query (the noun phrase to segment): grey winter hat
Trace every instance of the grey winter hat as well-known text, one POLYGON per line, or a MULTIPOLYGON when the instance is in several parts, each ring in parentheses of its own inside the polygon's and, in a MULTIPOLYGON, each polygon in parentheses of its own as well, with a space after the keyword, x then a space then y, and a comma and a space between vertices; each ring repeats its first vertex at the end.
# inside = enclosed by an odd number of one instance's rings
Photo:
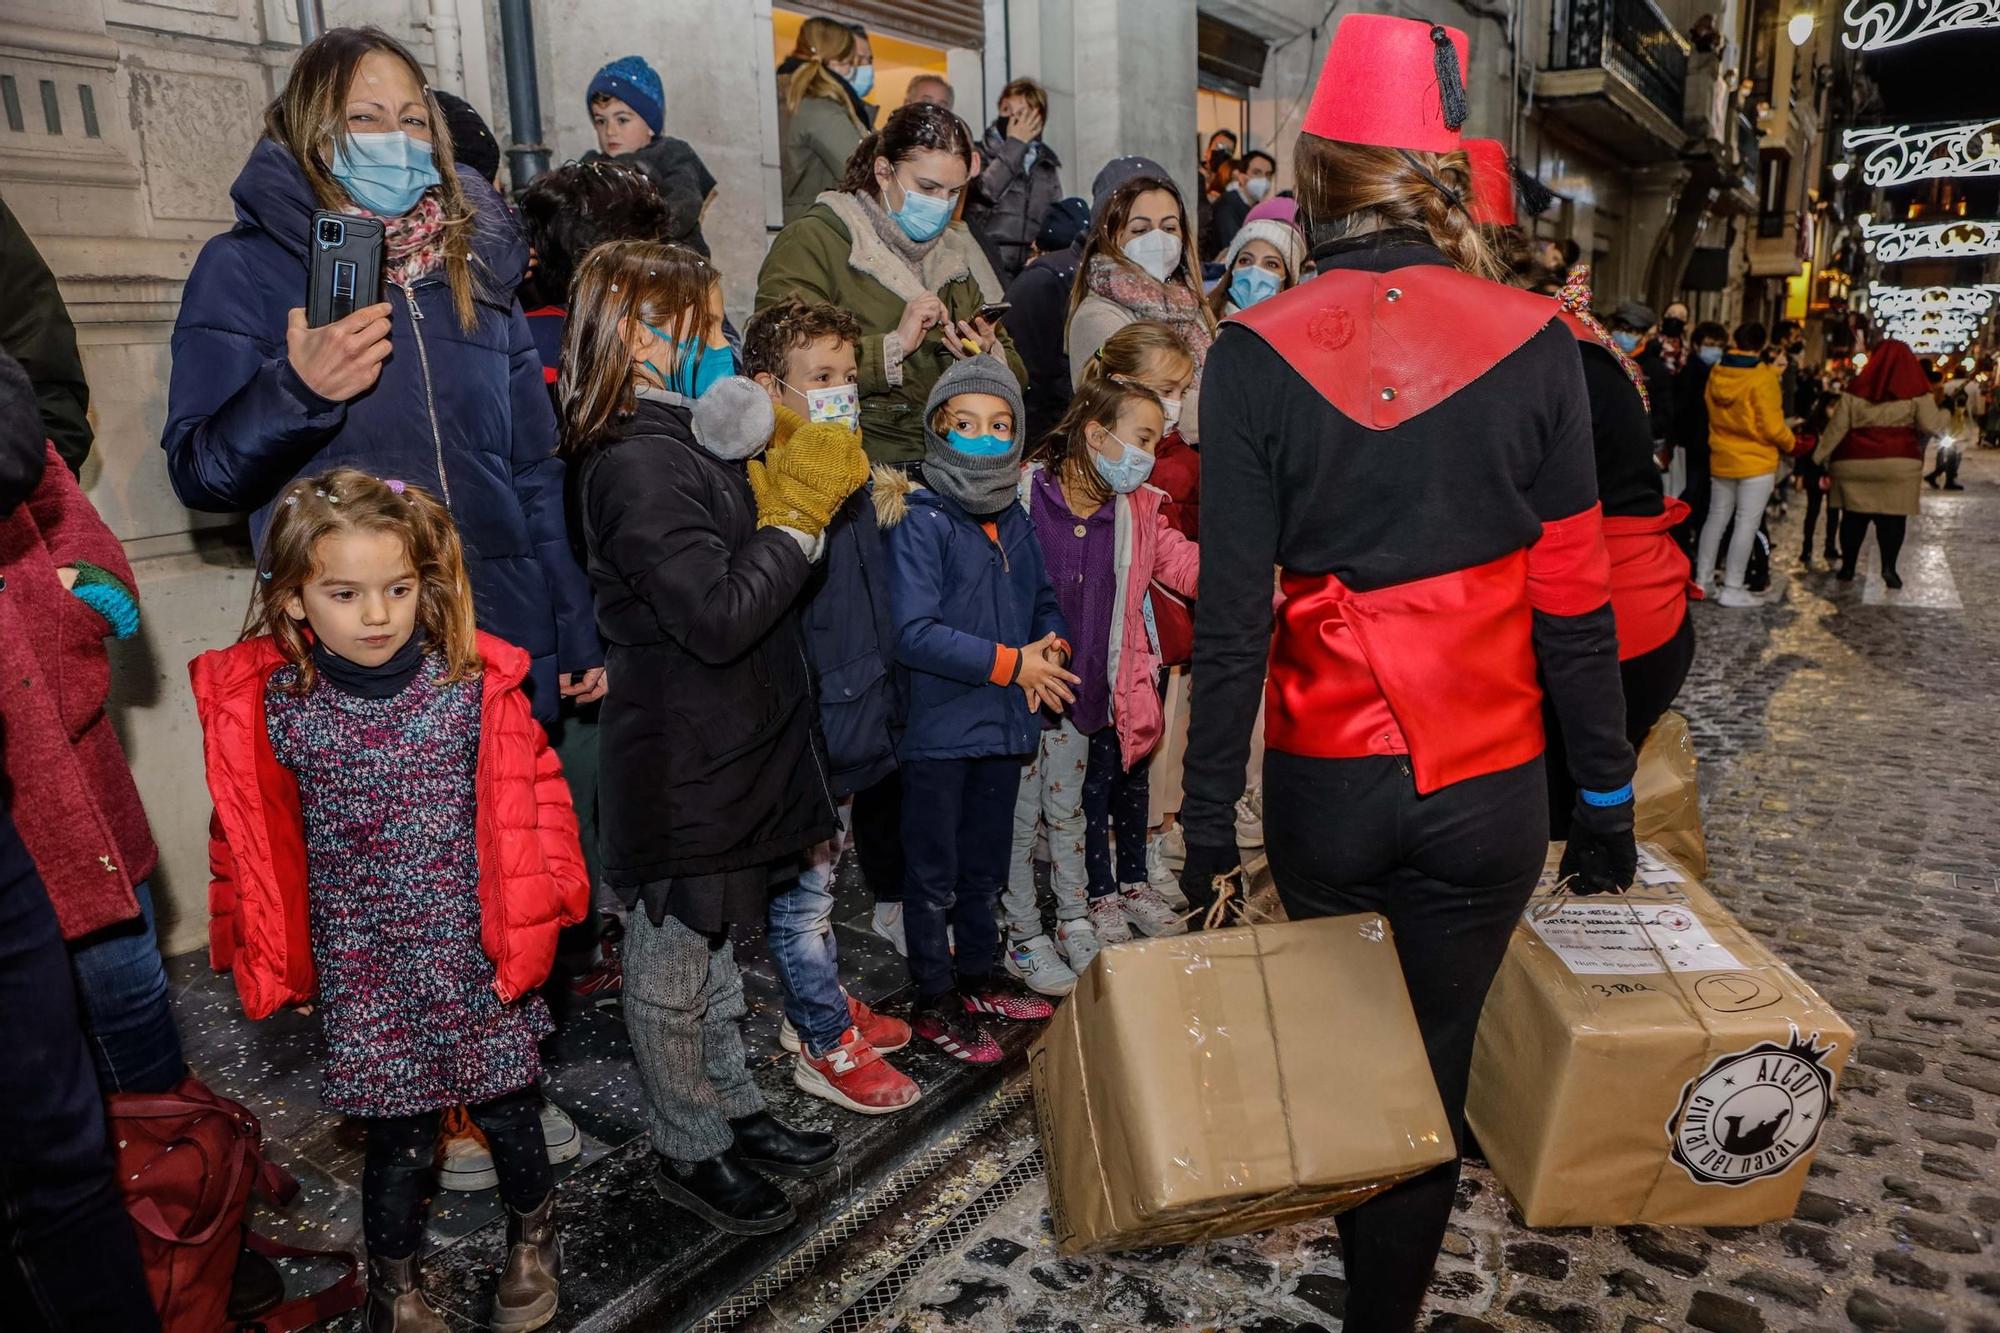
POLYGON ((1620 304, 1612 312, 1610 322, 1620 324, 1634 331, 1643 333, 1657 325, 1658 319, 1655 313, 1649 306, 1637 301, 1628 301, 1620 304))
POLYGON ((1093 222, 1101 215, 1112 193, 1125 182, 1139 176, 1155 177, 1173 186, 1173 178, 1165 168, 1150 158, 1135 155, 1114 158, 1104 166, 1093 180, 1091 217, 1093 222))
POLYGON ((1009 366, 997 357, 982 355, 966 359, 947 369, 932 388, 923 411, 926 452, 923 468, 925 483, 973 514, 997 513, 1013 500, 1019 481, 1025 426, 1025 409, 1019 384, 1009 366), (932 422, 939 408, 955 396, 967 393, 990 394, 1006 401, 1014 417, 1014 430, 1010 449, 1001 454, 977 455, 961 452, 935 430, 932 422))

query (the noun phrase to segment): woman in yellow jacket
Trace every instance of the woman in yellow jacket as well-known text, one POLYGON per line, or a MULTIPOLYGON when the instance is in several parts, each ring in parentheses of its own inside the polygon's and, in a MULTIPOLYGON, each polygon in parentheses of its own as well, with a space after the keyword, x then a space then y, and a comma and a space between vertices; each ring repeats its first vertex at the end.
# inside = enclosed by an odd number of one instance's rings
POLYGON ((1709 376, 1706 392, 1710 437, 1711 500, 1698 545, 1694 580, 1705 590, 1712 589, 1715 566, 1724 533, 1734 523, 1717 601, 1723 607, 1757 606, 1760 600, 1745 587, 1746 571, 1764 509, 1774 489, 1781 457, 1793 447, 1794 437, 1785 419, 1780 378, 1776 369, 1761 363, 1759 354, 1767 339, 1764 325, 1750 321, 1734 330, 1733 348, 1709 376))

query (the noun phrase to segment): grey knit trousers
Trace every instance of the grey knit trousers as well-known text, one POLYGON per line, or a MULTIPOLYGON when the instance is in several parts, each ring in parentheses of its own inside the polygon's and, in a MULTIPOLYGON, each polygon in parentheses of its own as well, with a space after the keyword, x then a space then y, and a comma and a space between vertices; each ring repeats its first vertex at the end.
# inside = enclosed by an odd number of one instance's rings
POLYGON ((709 938, 669 916, 656 928, 643 909, 630 913, 623 951, 623 1008, 640 1078, 647 1096, 652 1146, 657 1153, 685 1166, 712 1157, 731 1147, 734 1135, 728 1121, 760 1112, 765 1105, 748 1069, 740 1022, 748 1012, 741 977, 728 940, 712 947, 709 938))

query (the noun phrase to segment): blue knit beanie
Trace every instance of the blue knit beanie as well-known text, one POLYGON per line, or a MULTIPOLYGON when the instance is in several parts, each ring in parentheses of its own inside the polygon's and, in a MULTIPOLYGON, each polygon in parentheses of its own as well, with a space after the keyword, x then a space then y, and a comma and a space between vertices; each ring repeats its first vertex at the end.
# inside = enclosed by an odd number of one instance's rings
POLYGON ((627 103, 644 121, 655 136, 661 134, 663 122, 663 90, 659 74, 641 56, 629 55, 610 62, 598 71, 587 88, 586 106, 602 94, 627 103))

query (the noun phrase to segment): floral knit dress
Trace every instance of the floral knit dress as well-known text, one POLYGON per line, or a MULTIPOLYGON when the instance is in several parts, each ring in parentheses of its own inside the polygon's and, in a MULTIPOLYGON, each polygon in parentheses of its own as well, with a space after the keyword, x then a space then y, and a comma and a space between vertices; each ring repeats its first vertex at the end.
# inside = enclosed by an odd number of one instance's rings
POLYGON ((379 700, 346 693, 322 675, 303 697, 291 692, 295 669, 275 671, 266 689, 267 729, 276 757, 297 779, 305 826, 311 940, 326 1047, 321 1101, 328 1110, 369 1117, 399 1116, 485 1100, 525 1087, 540 1076, 537 1040, 553 1028, 539 996, 504 1005, 494 991, 495 968, 482 950, 475 823, 475 784, 482 702, 479 679, 439 685, 428 662, 400 692, 379 700))

